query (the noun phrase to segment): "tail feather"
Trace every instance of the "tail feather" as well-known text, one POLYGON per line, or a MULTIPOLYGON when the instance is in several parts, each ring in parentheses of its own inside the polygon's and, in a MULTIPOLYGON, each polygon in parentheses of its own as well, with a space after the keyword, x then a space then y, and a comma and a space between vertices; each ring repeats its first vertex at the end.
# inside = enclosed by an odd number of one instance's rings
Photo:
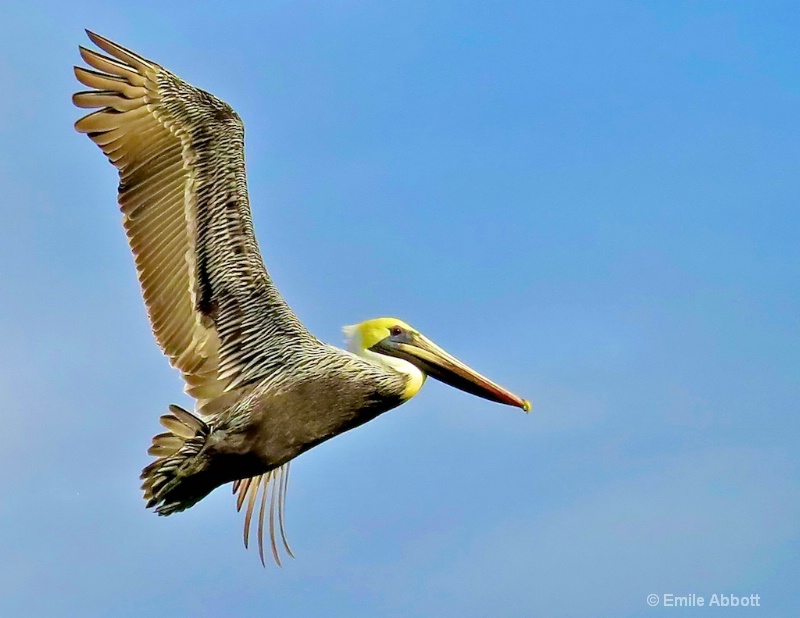
POLYGON ((161 423, 169 432, 156 435, 148 452, 158 458, 144 469, 140 477, 144 481, 142 487, 148 508, 157 507, 156 511, 162 516, 187 509, 207 495, 214 487, 203 481, 202 476, 197 474, 203 470, 204 464, 198 457, 210 432, 209 425, 191 413, 175 405, 170 405, 170 414, 161 417, 161 423))

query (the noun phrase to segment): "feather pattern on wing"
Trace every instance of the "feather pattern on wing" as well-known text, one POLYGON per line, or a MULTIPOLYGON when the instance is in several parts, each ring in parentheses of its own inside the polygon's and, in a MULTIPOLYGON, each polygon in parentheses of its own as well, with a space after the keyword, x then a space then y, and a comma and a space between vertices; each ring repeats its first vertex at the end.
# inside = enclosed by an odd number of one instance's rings
MULTIPOLYGON (((76 78, 91 90, 73 95, 76 106, 97 110, 76 121, 76 129, 89 135, 119 171, 119 203, 155 339, 172 364, 183 373, 187 392, 197 400, 197 411, 202 414, 204 406, 225 392, 256 381, 280 369, 299 348, 317 348, 320 344, 302 325, 274 287, 261 258, 253 230, 246 185, 244 151, 244 127, 239 117, 228 105, 208 93, 191 86, 157 64, 90 31, 87 35, 106 55, 81 47, 80 54, 91 69, 75 67, 76 78)), ((279 483, 279 518, 281 522, 285 471, 280 470, 252 479, 253 500, 260 484, 266 494, 269 479, 279 483)), ((165 438, 159 448, 166 451, 175 446, 165 438)), ((248 525, 253 508, 248 508, 248 525)))

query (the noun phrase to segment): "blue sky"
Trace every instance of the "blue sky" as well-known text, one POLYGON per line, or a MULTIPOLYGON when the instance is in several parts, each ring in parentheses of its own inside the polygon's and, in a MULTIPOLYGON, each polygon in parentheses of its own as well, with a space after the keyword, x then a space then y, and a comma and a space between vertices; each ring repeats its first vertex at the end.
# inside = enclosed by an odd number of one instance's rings
POLYGON ((760 616, 788 616, 800 610, 800 456, 800 215, 800 7, 790 2, 268 2, 224 4, 76 2, 0 4, 0 187, 1 356, 0 471, 0 616, 645 616, 682 611, 648 608, 648 593, 761 595, 760 616), (303 321, 323 340, 341 342, 340 326, 384 314, 402 317, 471 365, 535 402, 531 417, 431 382, 407 405, 305 454, 294 463, 288 499, 288 532, 298 559, 265 571, 241 545, 241 520, 225 487, 182 515, 160 519, 144 509, 138 485, 149 441, 169 403, 187 403, 180 380, 152 341, 115 202, 116 176, 95 146, 71 129, 79 113, 69 101, 84 26, 117 40, 231 103, 246 122, 250 192, 259 242, 274 279, 303 321))

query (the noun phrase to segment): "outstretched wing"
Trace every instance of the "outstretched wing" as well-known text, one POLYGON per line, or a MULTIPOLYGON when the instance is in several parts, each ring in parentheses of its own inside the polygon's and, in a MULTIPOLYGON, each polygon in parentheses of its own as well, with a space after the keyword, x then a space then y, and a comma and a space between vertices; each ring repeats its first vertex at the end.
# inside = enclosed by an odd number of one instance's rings
POLYGON ((188 84, 160 66, 96 34, 88 33, 91 40, 111 57, 80 47, 82 58, 97 71, 75 67, 77 79, 94 90, 74 94, 73 101, 79 107, 102 108, 78 120, 75 129, 88 134, 120 172, 119 201, 155 337, 172 364, 183 373, 188 393, 202 402, 269 373, 292 350, 315 341, 279 295, 265 269, 253 231, 246 186, 243 125, 237 114, 224 102, 188 84))
POLYGON ((81 56, 92 69, 75 67, 76 78, 92 90, 76 93, 72 99, 78 107, 99 109, 77 121, 76 130, 88 134, 120 172, 119 203, 155 339, 172 364, 182 372, 187 392, 198 400, 198 411, 222 393, 252 382, 280 367, 299 348, 317 344, 275 289, 264 266, 253 231, 246 186, 243 123, 229 105, 179 79, 164 68, 92 32, 87 35, 106 55, 81 47, 81 56))

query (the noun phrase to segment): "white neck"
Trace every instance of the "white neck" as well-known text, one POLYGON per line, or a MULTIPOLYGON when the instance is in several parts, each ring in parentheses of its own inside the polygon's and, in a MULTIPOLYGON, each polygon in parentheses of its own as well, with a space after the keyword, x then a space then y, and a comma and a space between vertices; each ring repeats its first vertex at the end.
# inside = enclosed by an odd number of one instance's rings
POLYGON ((409 376, 403 395, 403 399, 407 400, 414 396, 420 389, 425 381, 426 375, 418 368, 410 362, 400 358, 385 355, 363 348, 356 354, 362 357, 381 366, 391 369, 403 375, 409 376))
POLYGON ((421 370, 411 363, 403 359, 382 354, 366 349, 362 349, 358 351, 350 350, 358 355, 382 366, 390 368, 402 374, 407 375, 413 379, 422 375, 421 370))

